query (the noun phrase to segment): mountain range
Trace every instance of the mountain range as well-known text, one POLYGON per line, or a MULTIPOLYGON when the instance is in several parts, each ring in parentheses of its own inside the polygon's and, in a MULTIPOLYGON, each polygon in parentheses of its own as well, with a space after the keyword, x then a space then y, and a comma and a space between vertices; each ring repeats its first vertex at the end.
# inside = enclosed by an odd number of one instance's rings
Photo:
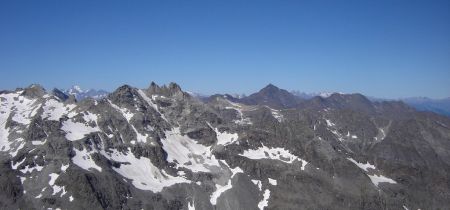
MULTIPOLYGON (((441 99, 434 99, 426 97, 414 97, 394 99, 387 99, 371 97, 368 97, 368 99, 375 102, 388 101, 402 101, 412 107, 420 111, 429 111, 448 116, 450 116, 450 97, 441 99)), ((99 90, 91 89, 85 90, 81 89, 79 85, 75 85, 70 88, 63 91, 68 96, 72 95, 78 100, 83 100, 87 98, 101 99, 109 94, 109 92, 104 90, 99 90)), ((285 97, 285 102, 290 101, 295 103, 304 99, 310 99, 319 96, 323 98, 329 97, 335 93, 345 94, 341 92, 327 92, 307 93, 299 91, 289 91, 284 90, 280 97, 285 97)), ((245 99, 248 103, 252 103, 252 101, 259 100, 257 94, 253 94, 253 97, 248 97, 244 94, 226 94, 238 99, 247 98, 245 99)), ((194 97, 201 98, 207 98, 210 96, 203 94, 194 92, 186 91, 190 95, 194 97)), ((270 83, 266 88, 261 91, 266 91, 270 94, 271 89, 273 90, 275 86, 270 83)), ((272 104, 272 106, 279 107, 284 104, 272 104)))
POLYGON ((372 101, 363 95, 334 93, 323 97, 302 98, 270 84, 254 94, 237 98, 227 94, 217 94, 206 97, 194 97, 175 83, 160 86, 152 82, 147 88, 141 89, 125 85, 102 97, 77 99, 75 94, 71 96, 57 89, 48 91, 38 85, 0 92, 0 209, 243 209, 447 209, 450 205, 450 118, 436 113, 418 111, 401 101, 372 101))
POLYGON ((82 100, 88 98, 99 99, 104 97, 110 93, 104 90, 97 90, 93 89, 83 90, 80 86, 76 85, 75 85, 70 88, 63 91, 66 95, 72 95, 78 100, 82 100))

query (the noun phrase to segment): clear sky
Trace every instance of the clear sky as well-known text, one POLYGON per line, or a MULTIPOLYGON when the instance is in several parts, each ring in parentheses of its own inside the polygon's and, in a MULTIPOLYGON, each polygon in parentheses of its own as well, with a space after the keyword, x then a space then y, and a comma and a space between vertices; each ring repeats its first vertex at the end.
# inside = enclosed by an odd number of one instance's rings
POLYGON ((203 93, 252 93, 270 82, 284 89, 308 92, 328 91, 358 92, 371 96, 391 98, 413 96, 425 96, 437 98, 450 97, 450 0, 357 0, 351 1, 291 0, 217 0, 199 1, 195 0, 125 1, 78 0, 74 1, 48 0, 31 1, 15 0, 1 0, 0 5, 0 89, 11 89, 37 83, 49 88, 57 87, 65 88, 75 84, 85 87, 112 90, 123 84, 144 88, 152 81, 159 83, 177 82, 183 89, 203 93))

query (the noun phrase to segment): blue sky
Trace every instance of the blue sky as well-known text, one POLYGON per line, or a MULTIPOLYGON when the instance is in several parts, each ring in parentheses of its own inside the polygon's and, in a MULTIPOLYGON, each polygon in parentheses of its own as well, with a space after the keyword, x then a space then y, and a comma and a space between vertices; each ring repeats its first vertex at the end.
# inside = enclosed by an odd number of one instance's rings
POLYGON ((450 1, 381 0, 327 1, 318 0, 298 1, 257 0, 253 1, 221 0, 198 1, 194 0, 128 1, 79 0, 75 1, 45 0, 41 1, 3 0, 0 5, 0 89, 11 89, 39 82, 47 88, 60 87, 65 88, 75 83, 83 87, 101 88, 111 90, 123 84, 144 88, 152 81, 159 83, 177 82, 186 90, 205 93, 252 93, 270 82, 284 89, 308 92, 330 91, 358 92, 371 96, 391 98, 413 96, 424 96, 439 98, 450 96, 450 1))

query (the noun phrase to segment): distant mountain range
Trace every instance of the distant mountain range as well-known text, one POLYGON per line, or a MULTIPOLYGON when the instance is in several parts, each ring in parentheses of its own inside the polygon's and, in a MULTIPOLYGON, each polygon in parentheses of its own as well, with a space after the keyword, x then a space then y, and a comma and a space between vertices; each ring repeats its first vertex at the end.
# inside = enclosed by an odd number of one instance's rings
POLYGON ((108 95, 110 93, 104 90, 99 90, 91 89, 83 90, 80 86, 76 85, 75 85, 70 88, 63 91, 64 93, 68 95, 72 95, 78 100, 82 100, 88 98, 99 99, 104 97, 108 95))
MULTIPOLYGON (((420 111, 429 111, 448 116, 450 116, 450 97, 441 99, 434 99, 426 97, 412 97, 396 99, 388 99, 382 98, 368 97, 368 99, 375 102, 388 101, 402 101, 412 107, 420 111)), ((320 96, 325 98, 330 96, 334 93, 331 92, 307 93, 299 91, 291 91, 292 94, 298 97, 305 99, 310 99, 316 96, 320 96)))
MULTIPOLYGON (((237 100, 250 105, 260 103, 275 107, 293 107, 300 101, 313 98, 319 96, 326 99, 336 93, 342 95, 342 92, 324 92, 308 93, 295 90, 288 92, 287 90, 279 89, 275 86, 270 84, 258 92, 247 96, 244 94, 225 94, 230 98, 237 100), (273 98, 278 97, 280 98, 273 98)), ((448 116, 450 116, 450 98, 438 99, 434 99, 426 97, 414 97, 395 99, 389 99, 370 97, 366 97, 373 102, 392 101, 402 101, 408 105, 420 111, 429 111, 448 116)), ((91 89, 84 90, 79 85, 75 85, 70 88, 63 91, 62 92, 69 96, 72 95, 79 101, 87 98, 100 99, 106 97, 109 93, 108 91, 91 89)), ((185 91, 192 96, 203 99, 210 97, 211 96, 195 92, 185 91)))
POLYGON ((449 98, 439 99, 432 99, 425 97, 410 97, 412 98, 408 98, 400 99, 409 105, 421 111, 430 111, 444 115, 450 116, 450 96, 449 98))

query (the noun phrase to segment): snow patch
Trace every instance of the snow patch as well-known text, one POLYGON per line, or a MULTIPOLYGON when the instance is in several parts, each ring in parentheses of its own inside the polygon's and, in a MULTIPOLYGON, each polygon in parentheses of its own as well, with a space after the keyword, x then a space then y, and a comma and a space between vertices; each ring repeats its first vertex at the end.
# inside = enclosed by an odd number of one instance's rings
POLYGON ((47 140, 46 139, 43 141, 32 141, 32 144, 36 146, 43 145, 45 144, 47 140))
POLYGON ((11 161, 11 168, 15 170, 17 170, 17 168, 27 159, 25 158, 23 159, 21 159, 23 160, 15 163, 17 164, 13 164, 13 161, 11 161))
POLYGON ((85 121, 85 123, 75 122, 71 119, 68 120, 63 122, 63 125, 61 129, 65 131, 66 133, 66 139, 73 141, 78 140, 83 138, 87 135, 94 132, 99 132, 100 130, 98 126, 97 125, 97 115, 91 114, 93 113, 88 112, 87 114, 84 114, 83 118, 85 121), (87 123, 95 123, 95 127, 92 127, 87 123))
POLYGON ((217 200, 223 192, 224 192, 232 188, 231 180, 232 179, 228 180, 227 184, 223 186, 221 185, 216 184, 216 189, 211 196, 210 201, 212 205, 216 205, 217 204, 217 200))
POLYGON ((287 163, 292 163, 297 160, 302 162, 302 170, 304 170, 306 165, 308 162, 294 155, 287 150, 283 148, 270 148, 263 145, 257 149, 249 150, 244 151, 244 153, 239 155, 246 157, 250 159, 269 159, 278 160, 287 163))
MULTIPOLYGON (((0 151, 4 152, 9 151, 11 156, 15 157, 20 149, 21 149, 25 146, 25 142, 22 138, 18 138, 14 140, 10 141, 9 138, 11 132, 9 127, 6 127, 8 119, 11 117, 12 120, 18 123, 23 125, 27 125, 31 122, 31 118, 36 114, 41 105, 37 104, 37 100, 34 99, 32 100, 20 95, 24 91, 20 91, 15 93, 1 94, 0 97, 0 151)), ((15 129, 18 134, 24 131, 15 129)))
POLYGON ((277 184, 277 180, 269 178, 268 179, 269 183, 272 185, 276 186, 277 184))
POLYGON ((195 204, 193 200, 191 205, 191 202, 188 203, 188 210, 195 210, 195 204))
POLYGON ((44 119, 59 121, 59 120, 62 116, 67 114, 75 108, 76 106, 72 104, 65 105, 65 104, 57 100, 53 99, 48 99, 45 103, 43 107, 43 112, 41 116, 44 119))
POLYGON ((389 178, 382 175, 378 175, 374 174, 376 175, 368 175, 372 182, 372 183, 378 187, 379 185, 379 183, 386 183, 397 184, 397 182, 389 178))
POLYGON ((282 122, 284 120, 284 116, 281 114, 280 110, 278 110, 271 108, 267 106, 265 106, 269 109, 270 109, 272 115, 277 121, 282 122))
POLYGON ((396 184, 397 182, 392 179, 389 178, 382 175, 378 175, 373 172, 372 170, 370 173, 368 169, 371 169, 375 171, 378 171, 379 174, 379 170, 376 169, 375 165, 373 165, 367 162, 368 163, 360 163, 351 158, 346 158, 360 168, 366 172, 366 174, 370 179, 373 184, 377 187, 379 187, 379 183, 387 183, 396 184))
POLYGON ((43 166, 40 166, 36 164, 34 167, 30 167, 27 165, 26 164, 25 168, 20 170, 23 174, 30 173, 34 171, 35 170, 39 171, 38 172, 42 170, 43 168, 43 166))
POLYGON ((52 173, 48 175, 50 176, 49 184, 52 187, 53 191, 52 195, 55 195, 62 191, 62 194, 59 196, 61 197, 65 194, 67 193, 64 186, 62 186, 62 187, 55 184, 55 181, 58 179, 59 175, 60 174, 52 173))
POLYGON ((186 135, 181 135, 179 128, 174 128, 171 130, 165 132, 166 138, 160 140, 162 141, 163 147, 167 154, 167 161, 172 163, 176 163, 177 168, 182 167, 186 168, 194 172, 210 172, 212 168, 217 167, 221 167, 218 161, 212 153, 211 148, 198 143, 186 135))
POLYGON ((233 177, 238 173, 243 173, 243 171, 241 168, 237 167, 233 169, 225 162, 221 161, 227 166, 228 166, 232 174, 226 185, 222 185, 216 184, 216 189, 211 196, 210 201, 212 205, 216 205, 217 204, 217 200, 220 196, 223 193, 228 190, 232 188, 232 184, 231 182, 233 177))
POLYGON ((268 201, 270 197, 270 190, 268 189, 267 188, 264 192, 263 196, 263 200, 261 200, 258 204, 258 208, 261 210, 263 210, 265 206, 266 208, 268 205, 268 201))
POLYGON ((349 160, 357 166, 367 172, 368 172, 368 169, 374 169, 374 170, 376 169, 375 165, 370 164, 369 162, 365 163, 360 163, 351 158, 346 158, 349 160))
POLYGON ((70 164, 65 165, 63 164, 62 163, 61 170, 61 171, 65 173, 70 164))
POLYGON ((12 116, 12 120, 23 125, 27 125, 31 122, 31 118, 36 114, 41 105, 37 103, 39 101, 36 99, 29 99, 21 95, 20 95, 23 91, 13 93, 3 94, 0 97, 1 102, 0 109, 0 120, 3 124, 11 114, 12 116))
POLYGON ((260 191, 262 190, 262 182, 259 180, 250 180, 256 185, 257 185, 260 191))
POLYGON ((236 133, 229 133, 225 131, 226 132, 220 132, 218 128, 216 128, 212 127, 208 122, 208 125, 215 131, 217 139, 217 145, 221 145, 225 146, 231 144, 232 144, 238 140, 238 134, 236 133))
POLYGON ((335 123, 331 122, 329 119, 325 119, 328 127, 336 126, 335 125, 335 123))
POLYGON ((23 184, 26 179, 26 177, 20 177, 21 184, 23 185, 23 184))
POLYGON ((91 155, 94 153, 92 152, 88 152, 84 147, 83 150, 79 150, 75 148, 73 148, 75 152, 75 156, 72 159, 73 163, 77 165, 85 170, 88 170, 92 168, 97 170, 101 172, 102 170, 102 168, 96 164, 91 155))
POLYGON ((132 180, 132 184, 137 188, 143 190, 149 190, 153 192, 160 192, 163 188, 171 186, 175 184, 182 183, 190 183, 190 181, 182 177, 178 177, 172 176, 168 174, 163 170, 161 170, 152 164, 151 159, 144 157, 136 158, 129 148, 127 152, 123 153, 113 149, 111 153, 101 152, 104 156, 111 160, 122 163, 119 168, 113 168, 114 172, 115 171, 124 177, 132 180))
POLYGON ((55 182, 59 176, 59 175, 55 173, 51 173, 50 175, 49 173, 50 178, 49 183, 50 186, 52 186, 56 183, 55 182))

